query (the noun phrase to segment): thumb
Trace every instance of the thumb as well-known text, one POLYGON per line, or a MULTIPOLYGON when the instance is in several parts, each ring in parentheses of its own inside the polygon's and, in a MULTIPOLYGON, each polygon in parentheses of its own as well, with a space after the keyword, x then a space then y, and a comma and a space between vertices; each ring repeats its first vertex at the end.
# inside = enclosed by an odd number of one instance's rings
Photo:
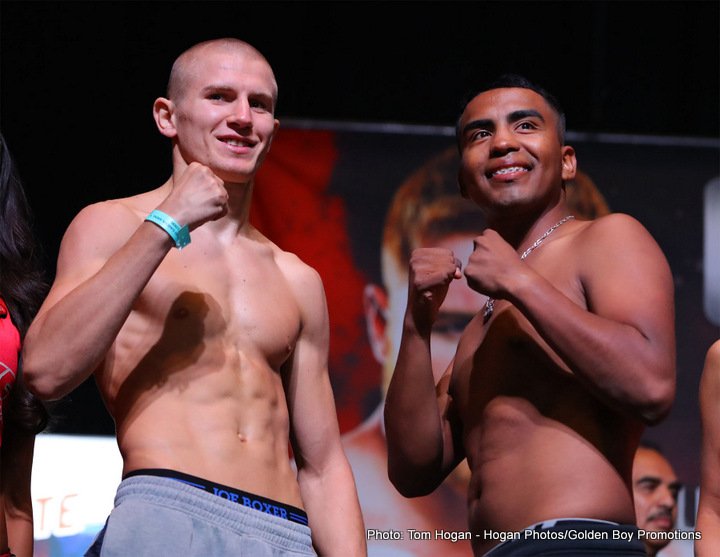
POLYGON ((463 275, 462 272, 462 263, 457 257, 453 260, 455 261, 455 265, 454 278, 457 279, 461 279, 463 275))

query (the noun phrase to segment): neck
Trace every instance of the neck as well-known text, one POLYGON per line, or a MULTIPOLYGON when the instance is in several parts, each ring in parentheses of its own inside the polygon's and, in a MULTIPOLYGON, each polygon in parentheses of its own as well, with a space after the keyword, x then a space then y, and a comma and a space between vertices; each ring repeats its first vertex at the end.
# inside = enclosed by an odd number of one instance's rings
MULTIPOLYGON (((243 183, 224 182, 223 186, 227 192, 228 196, 227 207, 227 213, 222 217, 216 220, 204 223, 202 228, 214 230, 216 235, 230 238, 250 231, 251 227, 249 219, 254 183, 251 181, 243 183)), ((174 172, 164 186, 168 188, 168 193, 173 189, 175 181, 182 173, 174 172)))
POLYGON ((243 224, 248 222, 254 187, 254 182, 250 181, 245 183, 231 183, 225 182, 224 186, 228 194, 228 212, 226 216, 231 220, 235 220, 243 224))
POLYGON ((545 208, 541 211, 519 214, 511 210, 503 214, 495 214, 488 217, 488 226, 497 232, 511 245, 517 250, 521 252, 531 245, 535 240, 563 218, 573 213, 566 202, 564 193, 554 205, 545 208))

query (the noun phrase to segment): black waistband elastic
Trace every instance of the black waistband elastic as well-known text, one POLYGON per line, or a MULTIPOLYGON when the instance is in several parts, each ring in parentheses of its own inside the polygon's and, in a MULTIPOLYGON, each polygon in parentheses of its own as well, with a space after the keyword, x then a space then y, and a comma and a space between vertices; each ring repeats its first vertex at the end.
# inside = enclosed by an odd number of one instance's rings
POLYGON ((132 471, 124 475, 122 479, 143 475, 157 476, 175 480, 200 489, 217 496, 267 514, 284 518, 290 521, 307 526, 309 521, 306 512, 296 507, 261 496, 230 487, 174 470, 152 468, 154 469, 140 469, 132 471))
POLYGON ((555 519, 537 523, 527 527, 523 530, 535 530, 558 529, 563 530, 581 528, 585 527, 589 528, 610 529, 615 529, 629 527, 630 529, 637 527, 633 525, 623 525, 619 523, 609 521, 592 519, 576 518, 566 518, 562 519, 555 519))

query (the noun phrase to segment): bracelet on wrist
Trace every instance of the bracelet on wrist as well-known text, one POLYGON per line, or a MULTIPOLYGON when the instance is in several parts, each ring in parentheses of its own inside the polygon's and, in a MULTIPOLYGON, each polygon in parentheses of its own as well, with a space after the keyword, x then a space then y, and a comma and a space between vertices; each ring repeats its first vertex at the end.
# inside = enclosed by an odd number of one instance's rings
POLYGON ((155 209, 144 219, 156 225, 162 229, 171 237, 175 244, 175 247, 179 250, 191 243, 188 225, 182 226, 170 216, 159 210, 155 209))

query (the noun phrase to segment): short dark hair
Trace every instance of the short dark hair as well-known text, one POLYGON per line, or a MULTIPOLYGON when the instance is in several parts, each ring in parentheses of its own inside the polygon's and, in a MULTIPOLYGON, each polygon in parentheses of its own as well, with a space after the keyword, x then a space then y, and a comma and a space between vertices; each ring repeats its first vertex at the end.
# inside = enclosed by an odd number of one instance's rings
POLYGON ((664 452, 659 444, 656 443, 656 442, 645 439, 642 439, 638 446, 639 450, 641 448, 653 451, 663 456, 665 456, 664 452))
POLYGON ((459 148, 461 144, 460 139, 460 121, 467 106, 473 99, 482 93, 495 89, 510 88, 520 88, 532 90, 544 98, 547 103, 555 112, 558 118, 558 132, 561 144, 564 144, 566 128, 566 116, 557 98, 543 87, 531 81, 522 75, 511 73, 505 73, 476 89, 470 94, 466 96, 461 105, 461 109, 456 124, 456 137, 459 148))

